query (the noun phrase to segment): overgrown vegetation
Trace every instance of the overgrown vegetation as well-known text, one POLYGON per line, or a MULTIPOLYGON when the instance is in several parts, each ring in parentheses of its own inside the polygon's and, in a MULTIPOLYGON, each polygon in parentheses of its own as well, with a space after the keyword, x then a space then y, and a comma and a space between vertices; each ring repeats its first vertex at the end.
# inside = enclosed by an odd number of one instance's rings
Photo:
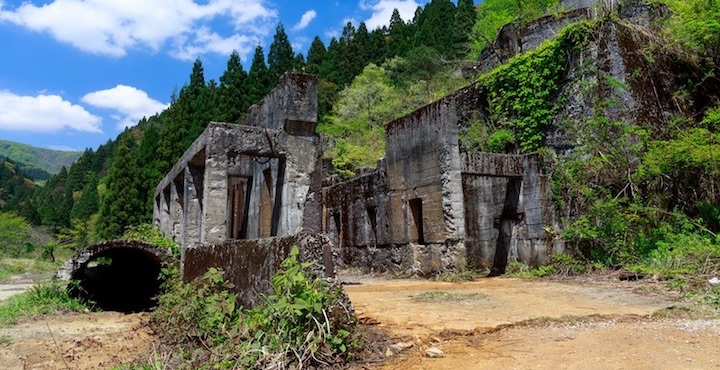
POLYGON ((26 292, 11 297, 5 300, 0 303, 0 327, 14 324, 17 319, 24 317, 31 317, 40 315, 53 314, 64 312, 77 312, 86 311, 91 308, 84 302, 75 298, 70 297, 64 285, 58 282, 52 281, 52 282, 36 285, 26 292))
POLYGON ((556 8, 560 0, 536 0, 526 1, 504 0, 484 0, 478 7, 477 18, 472 30, 472 49, 473 55, 477 58, 483 50, 494 41, 499 30, 503 26, 507 24, 513 23, 518 26, 542 16, 548 12, 555 12, 561 10, 556 8))
POLYGON ((39 229, 30 225, 23 218, 4 211, 0 216, 0 280, 7 278, 12 275, 29 272, 33 273, 55 271, 59 266, 60 260, 70 254, 65 251, 56 251, 57 244, 51 240, 51 237, 39 229))
POLYGON ((172 256, 179 259, 180 257, 180 248, 177 243, 162 235, 159 230, 155 229, 152 224, 142 224, 130 228, 122 235, 121 239, 126 240, 133 240, 142 241, 152 245, 162 250, 169 250, 172 256))
POLYGON ((380 67, 370 63, 353 81, 350 85, 341 91, 333 111, 318 125, 318 131, 329 136, 332 141, 330 149, 326 153, 327 158, 331 158, 335 172, 347 178, 354 176, 356 170, 362 167, 375 167, 377 160, 385 155, 385 124, 421 106, 436 100, 466 84, 465 80, 460 76, 453 75, 451 69, 441 65, 437 52, 427 47, 414 49, 408 57, 395 57, 388 60, 380 67))
POLYGON ((546 42, 535 50, 516 56, 507 63, 480 77, 480 84, 488 91, 488 104, 490 115, 490 122, 476 121, 472 123, 495 128, 487 137, 479 136, 478 140, 487 140, 487 145, 466 143, 466 146, 479 146, 490 151, 504 151, 507 146, 514 141, 514 146, 520 153, 527 153, 539 150, 544 143, 545 134, 559 107, 558 94, 571 57, 578 54, 585 46, 592 32, 591 24, 585 22, 578 22, 567 27, 554 39, 546 42))
MULTIPOLYGON (((604 37, 593 32, 606 23, 616 21, 613 14, 596 24, 576 23, 565 29, 558 37, 535 50, 515 57, 508 63, 481 77, 480 82, 489 90, 488 119, 475 118, 461 137, 468 150, 511 152, 527 152, 539 150, 552 180, 553 201, 560 213, 564 230, 555 236, 568 241, 568 253, 555 255, 549 265, 531 269, 519 263, 509 263, 507 271, 516 276, 578 275, 594 272, 632 274, 664 281, 667 287, 717 308, 717 287, 709 284, 709 279, 720 275, 720 241, 717 236, 720 227, 718 197, 720 138, 717 133, 720 124, 719 103, 704 107, 691 118, 680 115, 666 121, 636 125, 615 117, 621 96, 630 92, 633 76, 645 75, 647 70, 660 67, 654 53, 684 50, 679 57, 687 68, 697 68, 686 74, 702 80, 692 80, 677 88, 676 98, 685 99, 717 75, 717 51, 720 44, 712 31, 718 23, 718 8, 713 2, 701 1, 682 2, 664 1, 673 12, 670 20, 661 26, 668 41, 665 47, 650 46, 641 52, 646 63, 623 81, 608 75, 600 76, 594 81, 586 81, 587 100, 592 102, 594 111, 590 117, 570 119, 565 129, 578 139, 571 151, 559 154, 543 147, 548 124, 557 121, 563 99, 560 94, 567 67, 590 38, 604 37)), ((576 75, 599 73, 591 68, 576 75)), ((484 14, 481 6, 477 29, 484 14)))
POLYGON ((153 314, 153 324, 170 348, 183 348, 172 353, 172 361, 180 368, 283 368, 336 363, 347 358, 358 344, 355 337, 353 316, 348 307, 343 307, 340 297, 340 288, 328 286, 326 282, 312 273, 311 263, 298 262, 298 249, 294 246, 290 255, 282 264, 282 268, 274 276, 271 283, 273 291, 270 295, 261 295, 258 306, 248 309, 237 305, 237 294, 231 293, 232 285, 225 281, 222 271, 212 268, 199 280, 189 284, 182 283, 176 271, 170 271, 166 284, 167 292, 160 297, 159 306, 153 314))

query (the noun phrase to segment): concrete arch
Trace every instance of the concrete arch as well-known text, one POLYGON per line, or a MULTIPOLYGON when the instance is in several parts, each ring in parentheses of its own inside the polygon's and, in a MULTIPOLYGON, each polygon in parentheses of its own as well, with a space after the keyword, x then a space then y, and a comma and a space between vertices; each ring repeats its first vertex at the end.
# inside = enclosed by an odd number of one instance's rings
POLYGON ((141 241, 115 240, 93 245, 79 251, 62 266, 56 276, 61 280, 78 282, 69 286, 71 294, 91 301, 99 308, 112 311, 131 312, 147 310, 155 304, 154 298, 158 294, 160 285, 159 277, 160 271, 164 263, 171 261, 170 252, 141 241))

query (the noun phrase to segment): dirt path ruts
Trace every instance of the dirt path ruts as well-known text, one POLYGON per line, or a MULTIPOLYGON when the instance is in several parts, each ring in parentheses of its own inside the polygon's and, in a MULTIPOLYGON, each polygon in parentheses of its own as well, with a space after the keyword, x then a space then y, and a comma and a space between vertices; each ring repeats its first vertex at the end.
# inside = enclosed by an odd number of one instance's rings
POLYGON ((561 282, 508 279, 480 279, 474 282, 450 283, 410 280, 368 280, 346 288, 359 316, 367 321, 379 322, 379 326, 396 337, 398 342, 412 343, 412 347, 400 353, 391 355, 381 369, 584 369, 720 369, 720 320, 662 320, 649 318, 650 313, 673 304, 661 298, 633 293, 632 288, 639 286, 632 283, 607 286, 561 282), (443 358, 429 358, 425 352, 428 347, 438 347, 443 353, 443 358))

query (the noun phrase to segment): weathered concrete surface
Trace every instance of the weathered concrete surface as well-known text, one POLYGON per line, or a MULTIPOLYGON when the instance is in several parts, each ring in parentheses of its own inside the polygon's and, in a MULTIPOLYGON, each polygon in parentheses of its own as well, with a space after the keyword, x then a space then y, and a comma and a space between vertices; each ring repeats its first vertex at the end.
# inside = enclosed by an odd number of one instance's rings
POLYGON ((346 182, 328 181, 324 189, 324 230, 338 246, 339 264, 359 267, 366 271, 400 271, 421 275, 430 275, 445 271, 456 271, 468 268, 497 268, 498 273, 503 271, 509 260, 516 260, 534 266, 547 261, 554 247, 549 247, 544 227, 553 220, 547 180, 542 174, 538 156, 463 152, 459 146, 458 127, 477 109, 483 97, 477 85, 473 84, 388 124, 386 128, 386 157, 378 163, 378 167, 346 182))
POLYGON ((495 273, 503 273, 508 260, 520 261, 530 266, 536 266, 549 262, 550 255, 557 249, 562 252, 562 242, 557 247, 544 228, 553 224, 554 213, 550 200, 549 180, 542 174, 538 155, 501 155, 485 153, 464 154, 463 186, 465 193, 465 209, 467 230, 466 243, 468 258, 473 267, 491 267, 495 273))
POLYGON ((165 236, 169 237, 184 247, 200 244, 219 243, 229 239, 247 239, 292 235, 305 229, 317 231, 321 228, 319 218, 304 215, 320 215, 321 168, 318 164, 322 153, 319 135, 314 132, 317 121, 317 77, 308 75, 287 73, 280 78, 278 86, 258 104, 250 108, 243 125, 211 122, 156 188, 153 215, 155 224, 165 236))
POLYGON ((288 256, 292 246, 297 245, 300 252, 299 259, 303 262, 315 262, 314 274, 321 277, 335 277, 335 271, 333 262, 331 242, 325 237, 318 234, 299 233, 289 237, 244 240, 230 240, 219 244, 205 245, 196 245, 188 247, 185 253, 185 262, 183 266, 183 276, 185 281, 190 281, 203 275, 209 268, 214 267, 224 271, 226 280, 234 285, 234 290, 238 295, 238 302, 246 307, 253 307, 257 302, 259 293, 268 294, 272 293, 270 282, 274 273, 278 271, 283 260, 288 256))
MULTIPOLYGON (((157 188, 154 207, 155 223, 165 235, 172 237, 182 245, 182 262, 186 277, 197 275, 215 258, 222 259, 225 252, 211 252, 227 240, 252 240, 278 236, 292 236, 302 231, 325 232, 334 244, 334 263, 378 271, 402 271, 422 275, 461 270, 469 267, 497 267, 501 272, 510 257, 535 266, 548 258, 543 229, 550 211, 545 201, 546 179, 542 178, 537 157, 462 153, 458 137, 459 125, 473 115, 484 98, 477 84, 473 84, 386 125, 386 155, 375 169, 364 169, 355 179, 322 181, 322 154, 324 141, 314 132, 317 120, 316 79, 306 75, 286 74, 275 89, 258 106, 252 107, 243 125, 211 123, 157 188), (508 196, 509 183, 517 188, 508 196), (194 268, 198 258, 205 262, 194 268)), ((259 273, 279 262, 278 257, 266 251, 253 253, 258 256, 249 266, 232 265, 232 269, 258 269, 259 273)), ((252 285, 248 272, 239 282, 252 285)))

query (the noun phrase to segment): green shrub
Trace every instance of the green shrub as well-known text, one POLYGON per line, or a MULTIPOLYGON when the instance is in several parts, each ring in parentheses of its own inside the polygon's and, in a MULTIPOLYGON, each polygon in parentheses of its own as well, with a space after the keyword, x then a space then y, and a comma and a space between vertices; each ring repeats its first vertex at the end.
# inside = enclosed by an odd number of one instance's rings
POLYGON ((182 358, 185 367, 194 368, 200 365, 215 368, 283 368, 316 364, 323 362, 336 362, 357 345, 353 332, 355 323, 350 317, 350 312, 340 305, 340 288, 331 288, 320 277, 313 277, 311 264, 298 262, 298 247, 293 247, 292 251, 272 280, 273 293, 267 296, 260 295, 260 304, 253 308, 246 310, 237 305, 237 295, 230 292, 232 285, 224 281, 222 271, 212 268, 199 280, 188 284, 182 283, 176 269, 165 270, 168 279, 164 287, 168 291, 160 297, 158 306, 153 315, 153 323, 164 340, 189 349, 175 355, 182 358))
POLYGON ((26 246, 27 242, 30 238, 30 226, 23 218, 7 212, 0 212, 0 255, 15 257, 27 256, 28 252, 26 246))
POLYGON ((170 250, 173 256, 178 257, 180 256, 180 247, 173 241, 165 237, 156 229, 150 224, 143 224, 135 226, 129 227, 126 232, 122 235, 121 239, 142 241, 156 246, 161 249, 166 250, 170 250))
POLYGON ((500 28, 506 24, 514 22, 514 23, 521 24, 531 21, 544 15, 545 11, 556 6, 560 2, 557 0, 537 0, 523 1, 501 0, 484 0, 477 8, 477 18, 471 34, 473 52, 476 56, 495 39, 500 28))
POLYGON ((503 153, 508 145, 514 145, 515 139, 513 132, 509 130, 505 129, 498 129, 490 135, 487 146, 489 151, 497 153, 503 153))

